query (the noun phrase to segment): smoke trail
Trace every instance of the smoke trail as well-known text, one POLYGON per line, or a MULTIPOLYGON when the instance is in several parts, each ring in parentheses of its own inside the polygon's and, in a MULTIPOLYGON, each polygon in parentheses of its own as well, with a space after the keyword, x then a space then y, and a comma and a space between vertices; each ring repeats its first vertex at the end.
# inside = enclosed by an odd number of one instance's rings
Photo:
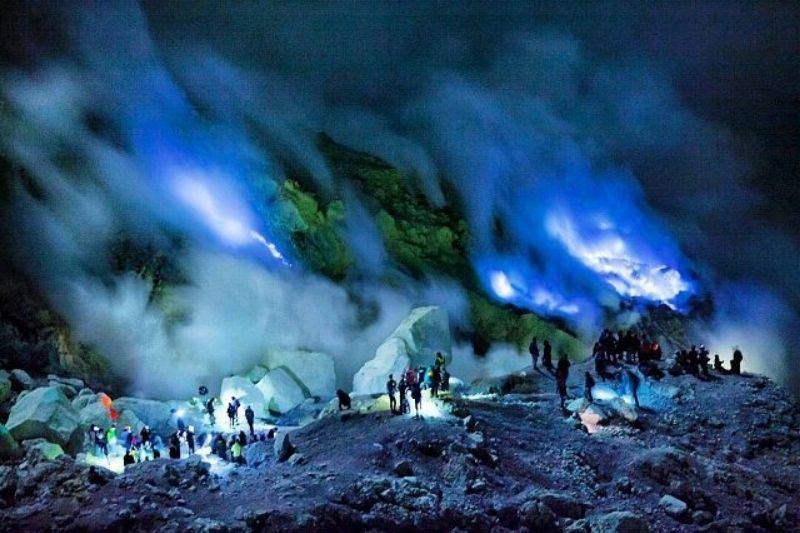
MULTIPOLYGON (((175 6, 120 4, 100 10, 50 14, 59 30, 53 38, 69 57, 50 70, 38 63, 42 46, 53 59, 53 42, 32 44, 36 75, 20 80, 5 76, 4 91, 19 119, 3 125, 5 149, 51 191, 46 205, 56 204, 60 182, 83 182, 74 198, 96 217, 96 238, 69 231, 73 224, 62 220, 43 234, 61 233, 74 249, 65 264, 48 269, 72 274, 100 270, 89 250, 101 251, 113 232, 155 235, 166 225, 190 236, 195 247, 239 254, 243 227, 265 235, 282 253, 281 236, 262 226, 270 187, 256 184, 281 180, 283 161, 300 166, 315 177, 323 190, 347 190, 347 184, 336 183, 315 143, 321 130, 352 146, 374 152, 411 173, 434 205, 441 205, 446 184, 455 190, 471 226, 473 266, 489 292, 518 306, 593 323, 603 310, 631 297, 683 307, 686 297, 699 289, 714 291, 727 279, 752 281, 771 287, 788 305, 767 297, 760 313, 773 309, 795 316, 800 300, 796 279, 797 240, 762 222, 759 199, 748 182, 752 165, 736 136, 692 112, 674 90, 668 71, 641 51, 643 42, 616 38, 619 33, 635 37, 636 9, 621 9, 620 20, 585 27, 573 20, 602 20, 557 9, 537 19, 529 6, 513 4, 459 8, 417 5, 409 16, 397 5, 271 5, 269 10, 243 4, 227 7, 193 2, 190 21, 175 6), (198 188, 193 180, 173 199, 189 201, 182 207, 162 200, 175 192, 168 177, 187 173, 207 184, 198 188), (88 178, 62 166, 60 152, 79 153, 88 178), (229 208, 209 206, 208 198, 223 200, 229 208), (228 211, 244 218, 231 226, 228 211)), ((364 264, 365 277, 372 280, 387 264, 374 232, 358 233, 363 214, 354 206, 346 238, 359 257, 378 257, 364 264)), ((717 306, 720 326, 740 308, 721 296, 717 306)), ((16 221, 36 229, 42 220, 16 221)), ((52 217, 43 206, 41 219, 52 217)))

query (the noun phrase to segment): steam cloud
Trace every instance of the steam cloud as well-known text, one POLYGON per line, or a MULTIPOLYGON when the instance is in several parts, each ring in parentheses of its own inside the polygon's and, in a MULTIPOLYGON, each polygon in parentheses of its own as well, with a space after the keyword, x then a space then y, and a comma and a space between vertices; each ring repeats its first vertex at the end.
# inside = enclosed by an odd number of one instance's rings
POLYGON ((712 347, 747 333, 742 324, 757 324, 763 342, 744 347, 755 368, 779 376, 778 361, 795 346, 800 290, 796 284, 798 241, 759 219, 760 199, 751 186, 752 156, 729 130, 701 118, 682 102, 665 72, 648 57, 626 46, 620 62, 592 49, 605 41, 594 32, 567 23, 570 14, 558 13, 544 24, 522 6, 510 4, 466 10, 417 5, 410 16, 398 5, 309 5, 229 6, 221 15, 215 7, 192 3, 193 21, 185 22, 175 2, 165 6, 121 4, 74 13, 46 12, 64 36, 69 53, 53 55, 53 43, 32 42, 26 62, 37 66, 32 72, 6 71, 2 88, 11 108, 3 127, 4 148, 46 193, 42 202, 18 188, 9 225, 17 261, 41 281, 54 306, 68 318, 82 339, 101 348, 125 375, 137 376, 140 390, 153 394, 186 393, 143 374, 156 364, 186 373, 187 383, 245 369, 270 345, 318 349, 335 354, 340 379, 353 372, 413 303, 442 303, 463 320, 463 295, 449 282, 390 291, 370 285, 360 288, 379 302, 380 320, 364 331, 344 290, 306 273, 262 265, 264 258, 219 239, 198 217, 169 199, 165 162, 228 176, 212 180, 243 204, 252 225, 282 247, 260 211, 270 198, 252 185, 254 175, 261 184, 283 179, 279 160, 305 168, 324 189, 350 196, 345 235, 368 281, 390 266, 375 229, 345 183, 336 183, 316 147, 316 133, 326 131, 338 141, 381 156, 408 173, 435 206, 444 203, 443 184, 454 187, 471 226, 475 270, 498 299, 574 320, 586 332, 597 326, 604 305, 614 307, 621 293, 682 306, 689 293, 706 289, 716 296, 716 317, 698 332, 712 347), (160 238, 166 228, 190 235, 190 246, 180 260, 192 283, 174 295, 175 304, 190 311, 190 322, 176 325, 147 303, 148 286, 142 280, 109 278, 104 248, 119 231, 146 239, 160 238), (552 225, 559 213, 577 227, 571 233, 552 225), (87 116, 100 120, 101 129, 87 127, 87 116), (80 160, 64 163, 64 149, 80 160))

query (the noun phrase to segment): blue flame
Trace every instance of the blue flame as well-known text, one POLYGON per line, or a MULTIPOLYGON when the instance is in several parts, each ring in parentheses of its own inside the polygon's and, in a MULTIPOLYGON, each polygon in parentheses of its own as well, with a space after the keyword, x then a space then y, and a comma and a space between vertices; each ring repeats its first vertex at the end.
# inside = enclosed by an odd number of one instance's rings
POLYGON ((474 260, 480 278, 484 284, 485 288, 501 301, 526 309, 530 309, 544 314, 568 317, 583 313, 589 313, 592 307, 588 302, 578 298, 565 297, 561 288, 551 286, 534 271, 529 262, 520 257, 508 256, 486 256, 474 260))
POLYGON ((588 312, 607 300, 603 294, 612 294, 631 301, 663 304, 681 311, 696 288, 687 276, 686 262, 677 246, 655 217, 648 213, 642 194, 629 176, 619 172, 594 176, 579 166, 558 180, 552 179, 516 190, 506 213, 514 249, 511 254, 485 254, 473 262, 484 285, 496 299, 539 312, 567 317, 588 312))
POLYGON ((256 176, 267 181, 268 162, 236 128, 217 123, 212 128, 200 120, 175 84, 164 76, 153 76, 141 87, 148 87, 152 92, 141 97, 142 101, 129 104, 127 131, 135 154, 139 159, 151 188, 163 203, 166 219, 193 235, 239 253, 249 254, 266 263, 291 264, 257 213, 256 205, 263 205, 268 199, 255 196, 250 183, 256 176))

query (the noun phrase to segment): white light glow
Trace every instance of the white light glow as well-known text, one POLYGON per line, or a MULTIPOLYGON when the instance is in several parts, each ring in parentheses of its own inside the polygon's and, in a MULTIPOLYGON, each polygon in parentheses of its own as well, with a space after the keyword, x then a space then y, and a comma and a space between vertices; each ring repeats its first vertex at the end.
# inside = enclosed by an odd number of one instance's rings
POLYGON ((177 175, 173 187, 176 197, 195 212, 217 236, 228 244, 235 246, 242 246, 254 241, 265 247, 272 257, 281 261, 288 266, 289 264, 275 244, 269 241, 260 233, 249 226, 245 220, 241 220, 242 214, 247 212, 244 206, 232 199, 226 199, 226 195, 223 190, 215 193, 205 181, 198 175, 184 172, 177 175))
POLYGON ((494 271, 490 273, 490 282, 492 289, 498 297, 506 299, 513 297, 515 292, 506 274, 499 271, 494 271))
POLYGON ((549 234, 563 245, 569 254, 597 273, 621 295, 632 297, 642 297, 670 305, 670 301, 690 288, 678 271, 663 264, 652 264, 642 259, 635 251, 630 249, 623 238, 614 231, 613 225, 604 220, 599 221, 596 229, 599 233, 598 237, 590 241, 580 234, 570 218, 563 212, 552 212, 546 219, 546 228, 549 234))
POLYGON ((618 397, 618 393, 611 386, 604 384, 596 384, 592 389, 592 395, 594 399, 603 401, 607 401, 618 397))

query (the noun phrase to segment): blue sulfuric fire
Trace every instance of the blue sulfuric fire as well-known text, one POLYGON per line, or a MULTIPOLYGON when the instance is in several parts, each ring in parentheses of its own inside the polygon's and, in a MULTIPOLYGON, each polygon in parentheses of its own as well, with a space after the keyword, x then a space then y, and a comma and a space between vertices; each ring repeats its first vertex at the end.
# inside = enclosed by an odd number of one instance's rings
POLYGON ((217 244, 233 251, 249 254, 265 262, 292 266, 288 259, 268 233, 253 207, 256 201, 246 179, 248 174, 258 172, 257 161, 251 161, 237 152, 239 146, 244 146, 245 142, 233 133, 213 136, 204 132, 190 134, 176 131, 161 121, 152 121, 145 126, 136 128, 134 139, 135 150, 142 161, 151 184, 171 213, 169 219, 194 234, 210 238, 217 244))
POLYGON ((647 247, 635 248, 635 241, 627 239, 619 232, 614 223, 603 217, 589 223, 588 230, 581 230, 575 220, 564 211, 555 211, 548 214, 545 220, 545 226, 548 234, 562 244, 566 252, 594 272, 614 289, 621 296, 662 303, 675 308, 678 297, 691 290, 691 286, 677 269, 667 264, 657 257, 647 247))
POLYGON ((567 316, 589 311, 588 303, 579 298, 567 298, 557 289, 548 286, 524 258, 509 256, 487 256, 474 260, 476 267, 485 286, 499 300, 522 308, 535 310, 550 315, 567 316))
POLYGON ((542 313, 567 317, 589 312, 598 307, 598 302, 616 301, 620 298, 631 301, 663 304, 681 312, 696 288, 687 275, 686 262, 677 246, 654 217, 649 215, 640 192, 631 179, 620 173, 596 177, 579 167, 559 180, 517 190, 505 214, 515 252, 511 254, 485 254, 475 261, 475 267, 485 287, 497 300, 542 313), (610 301, 606 295, 617 295, 610 301))

